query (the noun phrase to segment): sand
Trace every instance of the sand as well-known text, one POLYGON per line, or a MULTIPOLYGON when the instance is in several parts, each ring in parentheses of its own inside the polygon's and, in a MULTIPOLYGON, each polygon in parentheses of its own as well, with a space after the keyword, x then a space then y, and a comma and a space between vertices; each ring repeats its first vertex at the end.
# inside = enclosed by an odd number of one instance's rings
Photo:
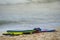
POLYGON ((25 35, 13 36, 0 36, 0 40, 60 40, 60 32, 44 32, 40 33, 30 34, 25 35))

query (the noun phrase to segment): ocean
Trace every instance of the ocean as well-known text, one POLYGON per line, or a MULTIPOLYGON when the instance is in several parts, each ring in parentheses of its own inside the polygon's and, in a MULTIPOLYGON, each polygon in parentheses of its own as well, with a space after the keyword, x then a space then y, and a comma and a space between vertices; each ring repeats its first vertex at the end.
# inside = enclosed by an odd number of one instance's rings
POLYGON ((15 0, 11 1, 13 0, 7 1, 8 0, 4 1, 5 0, 2 1, 0 0, 0 32, 4 32, 8 30, 28 30, 39 27, 43 30, 44 29, 56 29, 56 27, 60 27, 60 0, 49 0, 51 1, 47 0, 27 0, 29 1, 25 0, 21 1, 22 0, 17 0, 13 1, 15 0))

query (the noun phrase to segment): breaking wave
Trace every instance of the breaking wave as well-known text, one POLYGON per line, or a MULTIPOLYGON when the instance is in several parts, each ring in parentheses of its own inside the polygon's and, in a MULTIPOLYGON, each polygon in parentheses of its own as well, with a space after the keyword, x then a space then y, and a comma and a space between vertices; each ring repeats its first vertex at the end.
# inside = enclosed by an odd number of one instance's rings
POLYGON ((16 4, 27 3, 48 3, 58 1, 60 1, 60 0, 0 0, 0 4, 9 4, 7 5, 12 4, 16 4))

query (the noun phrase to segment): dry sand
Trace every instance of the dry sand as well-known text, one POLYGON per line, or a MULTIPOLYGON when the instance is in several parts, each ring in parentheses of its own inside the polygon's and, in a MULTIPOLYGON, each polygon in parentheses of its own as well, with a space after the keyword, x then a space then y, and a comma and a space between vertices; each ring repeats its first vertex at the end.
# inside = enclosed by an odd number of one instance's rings
POLYGON ((42 33, 38 33, 25 35, 15 36, 0 36, 0 40, 60 40, 60 32, 46 32, 42 33))

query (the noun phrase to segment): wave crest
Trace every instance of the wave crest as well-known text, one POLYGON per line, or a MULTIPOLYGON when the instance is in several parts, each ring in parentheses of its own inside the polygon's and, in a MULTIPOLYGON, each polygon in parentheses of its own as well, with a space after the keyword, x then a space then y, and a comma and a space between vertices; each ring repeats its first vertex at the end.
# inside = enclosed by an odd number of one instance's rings
POLYGON ((51 2, 60 1, 60 0, 0 0, 0 4, 15 4, 26 3, 47 3, 51 2))

